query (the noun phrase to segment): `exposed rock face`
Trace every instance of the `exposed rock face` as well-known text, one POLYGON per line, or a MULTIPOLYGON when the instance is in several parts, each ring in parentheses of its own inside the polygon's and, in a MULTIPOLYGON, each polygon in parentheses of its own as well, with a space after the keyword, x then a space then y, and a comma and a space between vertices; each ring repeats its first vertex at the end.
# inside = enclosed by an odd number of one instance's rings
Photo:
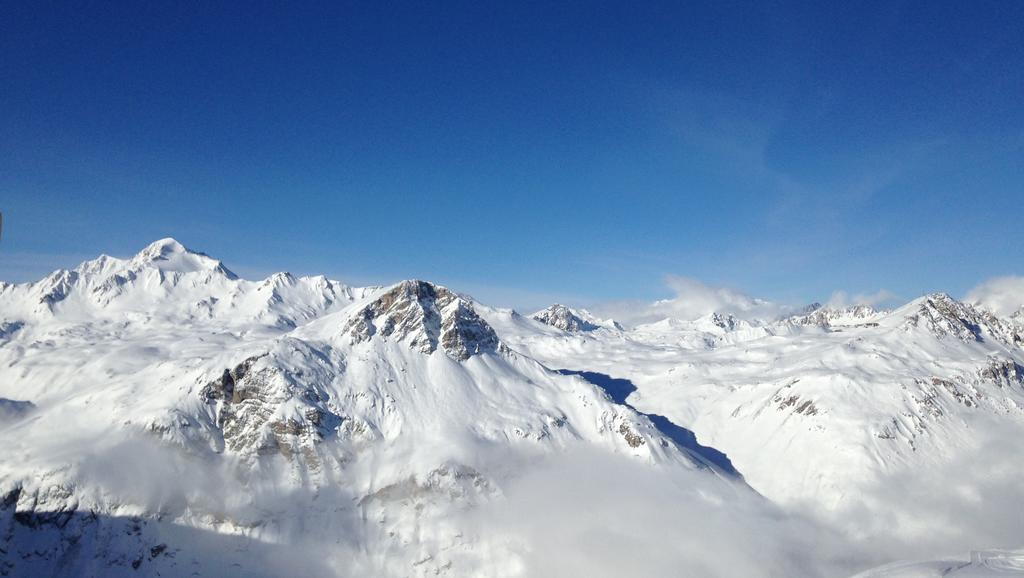
POLYGON ((973 308, 959 302, 947 295, 939 293, 927 296, 920 305, 916 313, 907 318, 909 324, 913 326, 923 325, 938 337, 952 336, 963 341, 983 341, 983 336, 981 326, 981 320, 973 308))
POLYGON ((497 351, 501 344, 492 328, 476 313, 471 303, 445 288, 423 281, 414 280, 402 282, 354 314, 342 330, 349 335, 354 343, 365 342, 377 335, 385 339, 406 343, 412 348, 429 354, 441 347, 444 352, 453 358, 463 361, 476 354, 497 351))
MULTIPOLYGON (((924 390, 931 392, 929 397, 925 398, 932 404, 938 395, 938 390, 934 387, 942 387, 958 403, 968 407, 978 407, 982 396, 977 389, 967 384, 963 384, 953 380, 934 377, 929 381, 933 387, 929 390, 924 390)), ((934 412, 941 416, 943 412, 933 405, 934 412)), ((918 379, 917 383, 922 386, 927 382, 918 379)))
POLYGON ((73 488, 63 484, 54 484, 26 491, 19 487, 14 488, 0 499, 2 503, 1 509, 9 509, 14 504, 14 519, 19 523, 28 527, 37 528, 44 525, 54 525, 61 528, 65 526, 74 514, 78 507, 78 501, 74 494, 73 488))
POLYGON ((225 369, 222 375, 219 379, 209 382, 200 392, 201 397, 207 400, 222 400, 236 403, 241 400, 235 397, 235 386, 236 382, 246 377, 249 373, 254 363, 264 356, 260 355, 250 357, 241 362, 233 369, 225 369))
POLYGON ((980 377, 985 380, 991 381, 1000 387, 1011 387, 1024 388, 1024 367, 1012 360, 1007 360, 993 359, 987 367, 982 368, 979 372, 980 377))
POLYGON ((618 431, 623 437, 631 448, 636 448, 646 443, 643 437, 633 431, 626 422, 620 424, 618 431))
POLYGON ((1005 343, 1018 346, 1024 344, 1024 339, 1011 327, 1002 323, 993 315, 956 300, 944 293, 927 295, 921 302, 916 312, 906 318, 908 327, 923 326, 940 339, 950 335, 964 342, 983 342, 987 335, 1005 343))
POLYGON ((823 307, 814 303, 817 307, 804 314, 795 316, 789 319, 793 323, 799 325, 817 326, 827 328, 839 323, 846 324, 852 323, 856 324, 878 314, 875 309, 866 305, 857 305, 841 308, 823 307))
POLYGON ((231 370, 225 369, 221 376, 209 382, 200 392, 201 397, 211 403, 220 402, 216 415, 216 425, 221 433, 224 450, 249 458, 265 455, 281 454, 288 459, 299 454, 310 469, 316 470, 320 462, 316 447, 320 441, 336 432, 342 421, 341 417, 333 412, 326 393, 318 386, 307 383, 301 373, 294 373, 262 360, 267 359, 267 355, 249 357, 231 370))
POLYGON ((774 396, 772 400, 777 406, 779 411, 784 411, 791 408, 793 412, 810 416, 816 415, 820 412, 812 400, 802 400, 800 396, 796 394, 786 395, 779 393, 774 396))
POLYGON ((731 314, 721 314, 716 312, 712 314, 710 319, 711 323, 725 331, 732 331, 736 329, 737 325, 737 319, 731 314))
POLYGON ((598 326, 584 319, 575 313, 572 309, 560 304, 555 304, 535 314, 531 318, 546 324, 568 332, 578 332, 597 330, 598 326))

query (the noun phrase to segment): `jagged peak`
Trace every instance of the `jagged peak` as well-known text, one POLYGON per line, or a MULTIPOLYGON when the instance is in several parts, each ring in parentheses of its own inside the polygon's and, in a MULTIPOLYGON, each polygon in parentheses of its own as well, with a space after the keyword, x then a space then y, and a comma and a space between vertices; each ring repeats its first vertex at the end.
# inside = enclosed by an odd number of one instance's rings
POLYGON ((925 295, 909 303, 903 309, 906 328, 922 326, 939 338, 951 335, 963 341, 984 341, 984 333, 1006 340, 1003 329, 995 318, 989 315, 984 315, 972 306, 957 300, 946 293, 940 292, 925 295))
POLYGON ((920 297, 917 301, 924 303, 934 302, 951 303, 962 303, 954 298, 946 292, 932 292, 920 297))
POLYGON ((714 325, 726 331, 732 331, 736 329, 738 325, 738 320, 732 313, 724 313, 714 312, 707 316, 707 320, 714 325))
POLYGON ((425 353, 432 353, 440 347, 450 356, 461 361, 479 353, 498 350, 501 345, 494 331, 476 312, 471 301, 460 296, 445 287, 421 280, 406 280, 387 288, 372 301, 355 312, 341 331, 350 337, 353 343, 369 341, 375 336, 404 343, 425 353))
POLYGON ((806 305, 799 307, 794 310, 786 311, 779 315, 778 321, 794 320, 814 313, 827 308, 826 306, 819 302, 815 301, 806 305))
POLYGON ((834 325, 841 325, 860 324, 877 315, 878 311, 869 305, 831 306, 822 306, 815 303, 817 307, 806 312, 790 316, 783 321, 798 325, 814 325, 827 328, 834 325))
POLYGON ((599 326, 591 321, 588 315, 572 309, 564 305, 556 303, 530 316, 535 320, 568 332, 580 332, 597 330, 599 326))
POLYGON ((975 308, 966 303, 962 302, 943 292, 932 293, 927 294, 909 303, 908 306, 918 312, 930 311, 945 317, 959 317, 965 315, 977 315, 975 308))
POLYGON ((73 269, 59 269, 39 281, 27 284, 39 293, 39 304, 51 312, 57 303, 63 301, 74 291, 86 290, 102 303, 121 293, 123 286, 141 276, 147 271, 158 272, 162 284, 166 274, 202 273, 234 280, 239 278, 219 261, 203 253, 190 250, 173 238, 164 238, 150 244, 131 258, 123 259, 103 254, 94 259, 83 262, 73 269))
POLYGON ((294 275, 289 272, 277 272, 266 278, 261 284, 261 286, 270 286, 274 287, 291 286, 296 284, 298 280, 294 275))

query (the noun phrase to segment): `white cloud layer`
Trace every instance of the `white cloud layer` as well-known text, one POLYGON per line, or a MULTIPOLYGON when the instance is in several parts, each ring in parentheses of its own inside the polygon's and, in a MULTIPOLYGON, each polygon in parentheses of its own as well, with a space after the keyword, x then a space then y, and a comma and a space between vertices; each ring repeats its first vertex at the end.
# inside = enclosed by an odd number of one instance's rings
POLYGON ((671 318, 682 320, 693 320, 713 312, 728 313, 744 319, 771 319, 793 309, 789 306, 752 297, 740 291, 726 287, 713 287, 693 278, 678 276, 666 276, 666 285, 675 293, 674 297, 649 303, 638 301, 623 301, 603 304, 593 307, 592 311, 601 316, 613 318, 629 326, 671 318))
POLYGON ((851 295, 845 291, 839 290, 835 291, 825 305, 829 307, 837 308, 841 308, 859 305, 864 305, 875 307, 883 306, 891 303, 899 297, 896 294, 886 289, 880 289, 876 292, 867 294, 861 293, 851 295))
MULTIPOLYGON (((732 314, 738 318, 749 320, 774 320, 797 312, 810 303, 782 303, 754 297, 733 288, 712 286, 693 278, 669 275, 665 279, 666 286, 676 295, 652 303, 635 300, 613 302, 595 305, 589 309, 599 316, 614 319, 627 326, 653 322, 668 318, 689 321, 714 313, 732 314)), ((842 308, 857 305, 867 305, 875 308, 892 306, 898 303, 899 295, 884 288, 872 293, 851 293, 841 290, 835 291, 824 305, 829 307, 842 308)))
POLYGON ((970 290, 964 299, 973 304, 981 306, 1000 316, 1008 316, 1020 310, 1024 305, 1024 276, 1007 276, 989 279, 970 290))
POLYGON ((581 451, 540 462, 504 490, 504 498, 468 515, 482 533, 507 544, 518 554, 522 575, 539 577, 572 576, 612 577, 633 576, 698 576, 716 578, 743 576, 845 576, 872 564, 872 559, 836 532, 800 515, 782 511, 754 493, 746 491, 723 492, 722 485, 705 472, 660 468, 625 457, 581 451))

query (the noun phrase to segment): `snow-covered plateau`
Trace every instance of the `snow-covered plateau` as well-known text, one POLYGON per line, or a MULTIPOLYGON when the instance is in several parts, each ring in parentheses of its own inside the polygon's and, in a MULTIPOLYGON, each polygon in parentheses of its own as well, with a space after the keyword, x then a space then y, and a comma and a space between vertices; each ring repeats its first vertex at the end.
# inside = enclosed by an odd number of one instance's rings
POLYGON ((487 306, 451 289, 415 279, 384 287, 351 287, 330 279, 277 273, 261 281, 242 280, 218 260, 163 238, 127 260, 103 256, 35 282, 0 286, 0 576, 878 576, 1024 576, 1024 493, 1024 308, 1010 314, 941 294, 926 295, 895 309, 808 307, 794 314, 761 320, 713 310, 695 319, 668 318, 632 326, 559 304, 529 315, 487 306))

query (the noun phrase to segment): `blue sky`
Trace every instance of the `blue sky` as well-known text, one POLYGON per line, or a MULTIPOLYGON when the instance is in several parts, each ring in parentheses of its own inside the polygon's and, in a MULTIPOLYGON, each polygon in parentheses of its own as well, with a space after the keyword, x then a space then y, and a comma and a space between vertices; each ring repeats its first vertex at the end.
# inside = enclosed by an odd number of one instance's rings
POLYGON ((6 224, 0 251, 0 279, 23 281, 101 253, 129 256, 154 239, 170 236, 222 259, 245 277, 285 269, 300 274, 324 273, 359 284, 419 277, 443 282, 494 304, 530 307, 555 299, 583 304, 606 300, 653 299, 672 294, 664 279, 683 276, 790 303, 827 299, 835 289, 857 294, 885 289, 907 299, 934 289, 960 294, 985 278, 1024 273, 1024 236, 1018 214, 1024 198, 1024 6, 1022 2, 742 3, 468 3, 262 4, 241 10, 236 3, 123 4, 71 9, 64 4, 6 3, 0 23, 0 205, 6 224))

